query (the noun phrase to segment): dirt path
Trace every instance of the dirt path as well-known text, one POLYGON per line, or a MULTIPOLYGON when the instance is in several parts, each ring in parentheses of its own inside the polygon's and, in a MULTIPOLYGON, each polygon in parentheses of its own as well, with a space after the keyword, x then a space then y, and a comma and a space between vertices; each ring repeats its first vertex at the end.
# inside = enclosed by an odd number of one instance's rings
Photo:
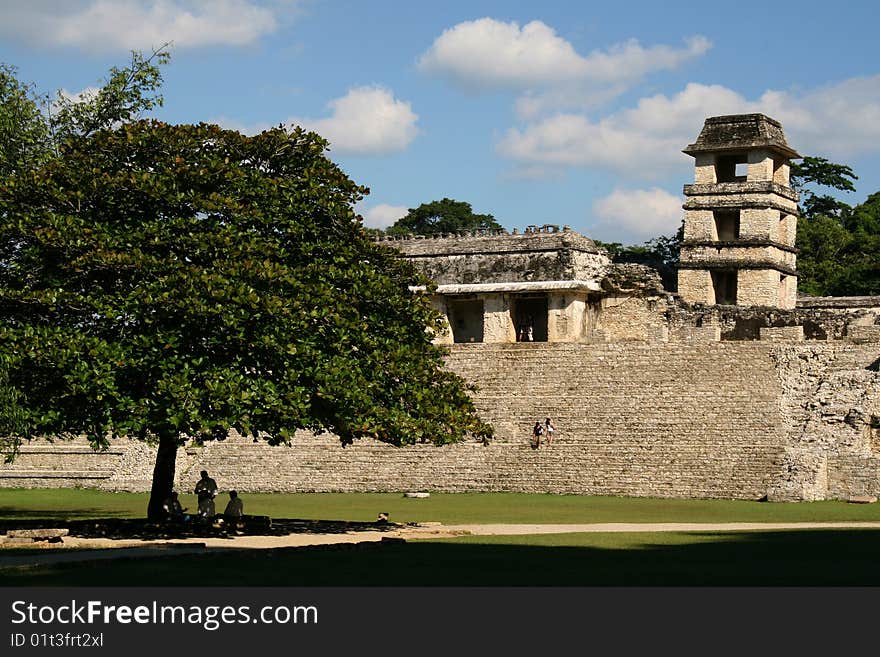
POLYGON ((416 526, 405 526, 389 531, 362 531, 326 534, 291 534, 283 536, 239 536, 227 538, 193 538, 149 541, 133 540, 91 539, 65 536, 62 544, 29 548, 26 552, 4 553, 0 542, 0 569, 7 567, 17 568, 62 563, 120 558, 136 558, 201 553, 211 551, 265 549, 370 542, 379 542, 383 539, 399 539, 410 540, 444 538, 469 535, 480 536, 575 533, 588 532, 645 532, 756 531, 822 529, 880 529, 880 522, 858 522, 746 523, 605 523, 583 524, 483 524, 443 525, 439 523, 426 523, 416 526))

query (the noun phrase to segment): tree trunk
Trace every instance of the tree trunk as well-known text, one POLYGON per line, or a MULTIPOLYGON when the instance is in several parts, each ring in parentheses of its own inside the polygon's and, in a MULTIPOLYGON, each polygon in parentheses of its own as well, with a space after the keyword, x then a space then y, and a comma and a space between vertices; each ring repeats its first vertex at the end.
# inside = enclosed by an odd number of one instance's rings
POLYGON ((173 489, 175 473, 177 451, 178 449, 177 436, 173 434, 161 434, 160 438, 153 475, 151 494, 148 506, 147 515, 149 520, 159 520, 163 518, 162 504, 170 495, 173 489))

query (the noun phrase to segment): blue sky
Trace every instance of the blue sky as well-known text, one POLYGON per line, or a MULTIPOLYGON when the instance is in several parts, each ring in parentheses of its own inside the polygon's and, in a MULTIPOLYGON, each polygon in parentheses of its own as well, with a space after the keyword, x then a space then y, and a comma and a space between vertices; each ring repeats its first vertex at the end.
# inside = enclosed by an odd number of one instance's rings
POLYGON ((386 226, 413 206, 444 197, 470 202, 478 213, 490 213, 508 229, 547 223, 564 224, 597 239, 635 243, 675 231, 681 217, 681 187, 692 180, 692 160, 679 151, 696 138, 706 116, 759 111, 782 121, 790 143, 798 152, 852 165, 858 177, 857 191, 841 197, 855 205, 880 188, 880 60, 876 53, 876 28, 880 7, 872 2, 628 2, 570 2, 261 0, 0 0, 0 61, 18 65, 22 79, 34 81, 41 90, 75 93, 96 85, 111 66, 126 63, 130 49, 146 50, 172 40, 172 62, 164 71, 165 105, 155 116, 177 123, 207 121, 248 132, 292 121, 318 131, 332 142, 329 156, 372 193, 357 207, 367 225, 386 226))

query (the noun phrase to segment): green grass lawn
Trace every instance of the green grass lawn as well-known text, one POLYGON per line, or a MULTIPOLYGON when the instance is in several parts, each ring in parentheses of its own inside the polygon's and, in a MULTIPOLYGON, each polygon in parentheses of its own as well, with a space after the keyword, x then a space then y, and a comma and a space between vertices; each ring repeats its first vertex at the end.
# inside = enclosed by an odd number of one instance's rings
MULTIPOLYGON (((233 553, 215 549, 204 555, 181 555, 35 567, 0 569, 0 583, 5 585, 144 586, 204 585, 281 586, 477 586, 782 585, 880 585, 880 529, 734 532, 619 533, 476 537, 394 544, 280 549, 233 553)), ((374 521, 379 512, 388 512, 394 522, 440 521, 446 523, 741 522, 852 521, 880 520, 880 504, 859 505, 836 502, 777 504, 750 501, 688 500, 516 494, 433 494, 429 499, 410 499, 398 494, 242 494, 247 514, 309 520, 374 521)), ((111 493, 79 489, 26 490, 0 489, 0 520, 43 520, 49 525, 69 519, 144 517, 147 494, 111 493)), ((183 505, 196 508, 194 495, 184 495, 183 505)))
MULTIPOLYGON (((282 518, 363 521, 374 521, 380 512, 388 512, 393 523, 437 521, 447 524, 476 523, 583 523, 606 522, 787 522, 810 521, 880 521, 880 504, 860 505, 837 501, 779 504, 749 501, 707 500, 684 500, 536 494, 492 493, 433 494, 428 499, 409 499, 398 493, 368 494, 242 494, 246 513, 282 518)), ((95 518, 143 518, 149 496, 145 493, 113 493, 82 489, 0 489, 0 519, 21 518, 55 520, 95 518)), ((197 507, 195 496, 183 494, 181 498, 183 504, 192 510, 197 507)), ((222 510, 227 496, 218 497, 218 510, 222 510)))
POLYGON ((215 551, 209 554, 129 559, 0 571, 0 583, 13 586, 471 586, 880 586, 880 530, 801 530, 795 531, 578 534, 499 537, 466 537, 437 541, 418 541, 402 544, 278 549, 230 553, 215 551))

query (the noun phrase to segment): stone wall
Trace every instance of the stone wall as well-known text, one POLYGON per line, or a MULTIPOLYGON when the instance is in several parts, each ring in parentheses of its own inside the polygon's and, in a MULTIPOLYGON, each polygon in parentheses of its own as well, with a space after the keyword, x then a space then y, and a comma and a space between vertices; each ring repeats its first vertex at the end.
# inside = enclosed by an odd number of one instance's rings
MULTIPOLYGON (((789 499, 793 490, 807 499, 877 490, 876 455, 863 431, 859 440, 838 439, 825 458, 805 458, 817 452, 803 436, 825 434, 810 427, 819 426, 808 401, 821 386, 832 387, 824 399, 874 380, 876 373, 865 370, 833 384, 840 368, 865 367, 876 358, 877 344, 737 342, 673 343, 454 345, 448 366, 480 386, 474 400, 481 414, 496 426, 498 437, 487 446, 475 441, 448 447, 420 446, 398 449, 370 440, 342 449, 334 437, 298 433, 291 448, 264 446, 237 436, 199 448, 180 449, 178 468, 179 488, 189 490, 202 468, 208 469, 224 489, 234 487, 242 491, 511 491, 643 496, 758 499, 772 491, 778 499, 789 499), (559 429, 555 444, 534 451, 529 444, 531 425, 550 415, 559 429), (815 464, 816 471, 796 482, 790 475, 793 465, 815 464)), ((78 484, 112 490, 148 490, 153 451, 137 442, 117 441, 109 454, 94 456, 96 478, 76 480, 83 464, 63 477, 74 461, 68 455, 35 463, 37 445, 26 446, 19 462, 0 468, 2 486, 78 484), (13 475, 45 471, 55 467, 55 477, 13 475)), ((862 397, 836 401, 835 414, 847 417, 862 397)), ((873 406, 862 414, 870 426, 873 406)))
MULTIPOLYGON (((723 340, 758 340, 761 327, 789 327, 802 326, 805 340, 862 341, 880 324, 880 297, 836 297, 832 298, 800 298, 795 309, 755 307, 716 306, 699 304, 669 303, 666 307, 666 315, 672 334, 684 327, 697 327, 710 324, 721 326, 723 340)), ((691 276, 695 279, 708 279, 708 273, 694 270, 681 270, 680 275, 691 276)))
POLYGON ((535 231, 522 234, 503 233, 484 236, 472 235, 433 237, 411 236, 381 242, 398 250, 423 273, 437 284, 483 284, 516 282, 577 280, 594 281, 601 279, 610 262, 604 251, 588 238, 569 230, 557 231, 535 231))
POLYGON ((787 438, 779 475, 768 490, 768 498, 773 501, 844 499, 852 495, 880 494, 880 444, 877 439, 877 420, 880 415, 880 374, 869 369, 878 352, 879 344, 853 345, 845 350, 806 344, 798 348, 781 348, 772 355, 778 363, 783 392, 784 413, 789 417, 787 438))

